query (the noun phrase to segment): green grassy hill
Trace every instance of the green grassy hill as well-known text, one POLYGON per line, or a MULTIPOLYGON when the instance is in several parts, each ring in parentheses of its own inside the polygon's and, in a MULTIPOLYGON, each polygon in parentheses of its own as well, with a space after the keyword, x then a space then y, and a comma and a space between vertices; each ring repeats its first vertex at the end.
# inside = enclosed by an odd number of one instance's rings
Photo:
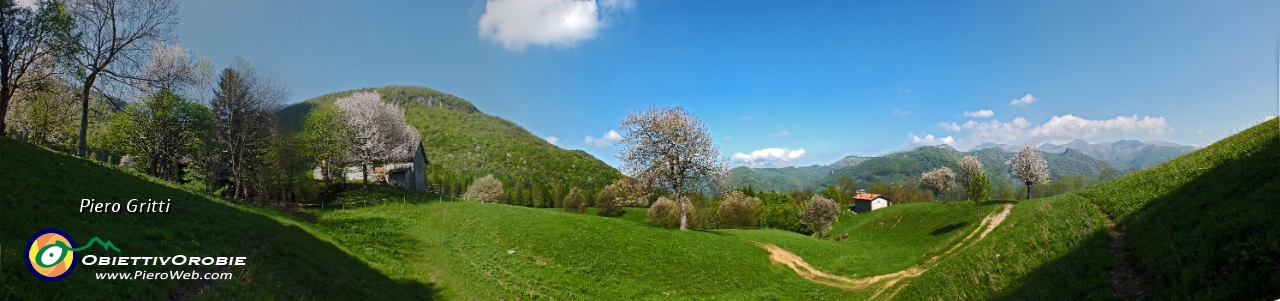
MULTIPOLYGON (((973 208, 959 204, 915 204, 890 207, 866 215, 844 215, 831 234, 849 234, 848 239, 837 243, 779 230, 746 230, 682 231, 643 224, 644 209, 629 209, 623 217, 612 218, 514 206, 468 202, 392 202, 351 209, 309 209, 296 215, 215 198, 149 180, 144 176, 4 139, 0 141, 0 180, 13 184, 1 188, 0 218, 14 223, 0 229, 3 265, 0 299, 156 299, 168 297, 202 299, 500 299, 603 299, 622 300, 668 298, 816 300, 855 300, 867 298, 871 291, 847 291, 811 282, 785 266, 770 263, 769 254, 755 242, 775 243, 808 258, 814 266, 847 277, 863 277, 908 267, 973 229, 973 208), (181 254, 213 256, 249 256, 249 266, 228 269, 238 278, 217 282, 177 281, 104 281, 92 279, 93 272, 132 272, 136 267, 79 267, 68 280, 45 284, 20 267, 23 254, 7 246, 23 245, 33 232, 52 225, 66 231, 82 242, 93 235, 112 241, 130 256, 181 254), (107 200, 143 197, 175 199, 173 212, 165 215, 75 214, 81 196, 107 200)), ((347 194, 342 199, 395 199, 399 190, 379 189, 347 194)), ((106 251, 86 250, 84 254, 104 255, 106 251)))
POLYGON ((621 177, 620 173, 598 159, 580 150, 565 150, 549 143, 510 121, 481 113, 472 103, 457 97, 427 88, 408 86, 389 86, 331 93, 290 105, 281 111, 281 127, 287 130, 299 131, 307 114, 320 107, 331 106, 337 99, 348 96, 357 91, 378 91, 385 102, 396 104, 405 109, 407 122, 418 129, 423 139, 427 155, 433 166, 428 180, 433 183, 460 182, 464 186, 470 184, 470 179, 492 174, 510 187, 538 184, 569 184, 586 189, 600 189, 621 177))
POLYGON ((324 299, 343 300, 366 299, 430 299, 438 289, 371 266, 342 247, 335 246, 329 236, 312 231, 305 220, 270 209, 228 201, 151 180, 140 174, 61 154, 0 137, 0 211, 0 300, 105 300, 204 299, 215 300, 240 299, 324 299), (166 272, 171 270, 208 272, 223 271, 205 267, 173 266, 79 266, 64 280, 52 283, 37 279, 26 269, 26 243, 37 231, 51 227, 67 232, 78 244, 86 244, 93 236, 112 242, 122 251, 105 251, 96 247, 82 251, 81 255, 112 256, 248 256, 247 265, 233 267, 224 271, 233 273, 234 279, 213 282, 162 280, 132 281, 95 279, 95 272, 166 272), (173 199, 168 214, 127 214, 125 207, 115 214, 81 213, 79 207, 82 198, 93 198, 100 202, 126 202, 130 199, 173 199))
MULTIPOLYGON (((862 277, 891 272, 912 266, 976 228, 973 207, 962 204, 923 203, 889 207, 864 215, 844 215, 831 234, 850 234, 846 241, 819 240, 791 232, 770 229, 744 230, 682 231, 642 224, 644 209, 635 209, 618 218, 566 213, 553 210, 463 201, 422 204, 390 204, 351 210, 318 212, 320 225, 330 230, 339 243, 353 245, 378 245, 366 241, 378 237, 409 243, 372 251, 373 255, 397 250, 408 258, 368 257, 379 265, 410 267, 418 281, 439 284, 443 299, 546 299, 621 300, 676 298, 680 299, 771 300, 859 300, 868 298, 874 291, 847 291, 809 282, 787 267, 770 263, 769 254, 754 242, 773 243, 802 256, 818 269, 846 277, 862 277)), ((984 206, 984 214, 996 209, 999 204, 984 206)))
POLYGON ((1140 290, 1147 299, 1242 300, 1275 299, 1280 293, 1280 224, 1274 223, 1280 208, 1273 203, 1280 198, 1280 125, 1273 119, 1171 161, 1066 195, 1021 202, 999 232, 921 275, 897 296, 904 299, 1117 299, 1116 286, 1123 291, 1140 290), (1142 281, 1113 280, 1115 270, 1123 265, 1133 272, 1119 275, 1138 275, 1142 281), (1106 225, 1113 225, 1122 240, 1113 239, 1106 225))

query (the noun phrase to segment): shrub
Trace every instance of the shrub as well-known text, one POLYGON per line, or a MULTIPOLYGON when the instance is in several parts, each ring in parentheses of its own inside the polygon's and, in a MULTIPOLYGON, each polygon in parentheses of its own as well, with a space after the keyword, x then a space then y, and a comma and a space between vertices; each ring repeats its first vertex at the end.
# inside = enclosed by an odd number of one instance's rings
POLYGON ((678 213, 678 209, 674 201, 666 197, 661 197, 651 205, 646 217, 646 222, 650 224, 665 226, 679 226, 678 213))
POLYGON ((507 201, 507 195, 503 189, 503 183, 495 178, 491 174, 478 179, 474 180, 472 184, 462 196, 463 199, 471 200, 486 203, 501 203, 505 204, 507 201))
POLYGON ((809 200, 800 213, 800 218, 802 222, 813 227, 818 234, 820 239, 823 233, 830 230, 833 223, 837 220, 840 213, 840 208, 838 204, 822 196, 814 196, 809 200))
POLYGON ((578 213, 580 214, 585 213, 586 200, 582 193, 578 188, 574 187, 570 191, 564 198, 562 203, 564 212, 578 213))
POLYGON ((621 216, 624 212, 621 207, 620 199, 621 197, 620 189, 615 184, 604 187, 597 195, 596 206, 599 215, 604 216, 621 216))
POLYGON ((725 195, 719 206, 718 216, 720 228, 753 228, 757 226, 758 213, 761 201, 757 198, 751 197, 747 197, 742 191, 731 191, 725 195))
POLYGON ((759 211, 758 225, 762 228, 770 228, 808 234, 812 232, 811 228, 800 221, 799 214, 801 205, 795 202, 790 195, 778 193, 761 193, 757 195, 761 200, 762 204, 759 211))

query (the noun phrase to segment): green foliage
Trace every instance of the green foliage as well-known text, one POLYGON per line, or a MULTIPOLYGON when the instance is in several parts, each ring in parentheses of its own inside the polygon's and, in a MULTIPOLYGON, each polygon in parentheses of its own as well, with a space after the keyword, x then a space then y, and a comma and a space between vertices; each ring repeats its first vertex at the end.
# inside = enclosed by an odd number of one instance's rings
POLYGON ((137 168, 153 176, 176 182, 183 180, 185 163, 203 159, 211 155, 210 150, 212 143, 212 116, 209 109, 198 103, 183 98, 166 89, 162 89, 158 94, 146 98, 140 103, 129 107, 121 114, 116 114, 111 120, 107 137, 107 146, 115 153, 132 155, 137 168))
POLYGON ((818 192, 818 196, 819 195, 829 200, 836 201, 842 200, 844 198, 841 191, 837 186, 833 185, 834 186, 828 186, 822 190, 818 192))
POLYGON ((350 147, 352 131, 343 120, 343 116, 335 107, 326 107, 317 109, 305 117, 302 130, 298 137, 302 143, 301 149, 311 165, 320 168, 322 177, 327 187, 331 187, 335 184, 344 182, 345 173, 344 168, 349 158, 348 151, 350 147))
POLYGON ((544 195, 541 205, 555 208, 570 186, 589 192, 598 190, 622 177, 619 172, 590 155, 580 150, 566 150, 550 144, 519 126, 501 118, 484 114, 469 102, 457 97, 427 88, 406 86, 389 86, 380 88, 371 88, 327 94, 288 106, 281 111, 281 126, 284 130, 295 132, 303 130, 306 116, 332 106, 334 101, 358 91, 375 91, 382 95, 382 101, 404 107, 408 123, 420 132, 430 165, 427 184, 443 184, 450 187, 449 191, 455 195, 473 179, 489 174, 505 183, 532 183, 529 188, 509 187, 519 190, 519 194, 535 195, 527 190, 553 191, 550 203, 544 195))
POLYGON ((259 202, 280 204, 289 203, 307 203, 318 198, 320 186, 312 179, 311 170, 301 152, 298 140, 294 135, 285 133, 277 133, 269 140, 269 144, 263 157, 264 167, 261 172, 255 174, 254 187, 257 191, 254 195, 259 202))
POLYGON ((977 172, 970 177, 966 192, 969 200, 974 202, 975 208, 979 208, 981 204, 990 200, 992 189, 991 184, 985 173, 977 172))
POLYGON ((578 188, 574 187, 570 191, 564 198, 562 210, 566 212, 582 214, 585 213, 586 201, 582 193, 578 188))
POLYGON ((1014 195, 1013 191, 1009 185, 1000 185, 996 193, 995 198, 999 200, 1006 200, 1004 201, 1014 200, 1014 195))
POLYGON ((762 204, 760 209, 758 221, 761 228, 770 228, 789 231, 806 234, 813 233, 813 228, 803 223, 800 218, 800 212, 802 208, 802 202, 804 198, 793 199, 792 195, 771 192, 756 194, 760 198, 762 204))

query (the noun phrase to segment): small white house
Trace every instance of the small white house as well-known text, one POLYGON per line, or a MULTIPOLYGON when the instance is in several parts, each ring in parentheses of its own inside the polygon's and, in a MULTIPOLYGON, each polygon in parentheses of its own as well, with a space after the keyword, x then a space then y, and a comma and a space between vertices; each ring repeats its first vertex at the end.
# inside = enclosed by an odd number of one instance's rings
POLYGON ((857 213, 863 213, 886 207, 891 205, 891 200, 881 195, 866 193, 859 193, 854 196, 855 205, 853 211, 857 213))

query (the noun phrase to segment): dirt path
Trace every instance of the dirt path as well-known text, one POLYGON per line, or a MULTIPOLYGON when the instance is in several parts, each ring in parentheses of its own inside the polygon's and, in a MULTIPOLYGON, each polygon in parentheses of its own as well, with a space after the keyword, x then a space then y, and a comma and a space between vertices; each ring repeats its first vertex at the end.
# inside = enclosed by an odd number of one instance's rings
MULTIPOLYGON (((947 251, 930 258, 923 263, 904 270, 888 274, 855 279, 831 274, 815 269, 799 256, 775 245, 762 242, 754 243, 770 252, 770 261, 786 265, 802 277, 816 283, 846 290, 862 290, 876 288, 876 292, 870 299, 874 299, 903 280, 917 277, 935 265, 942 258, 953 253, 966 245, 972 245, 983 238, 1005 220, 1014 204, 1006 204, 1003 211, 997 214, 992 214, 982 220, 976 229, 947 251)), ((905 286, 899 286, 883 299, 890 299, 905 286)))
POLYGON ((1144 292, 1142 288, 1143 279, 1141 271, 1135 268, 1131 261, 1127 259, 1126 252, 1126 242, 1124 234, 1118 230, 1114 221, 1110 216, 1093 202, 1093 200, 1089 200, 1090 204, 1094 206, 1105 219, 1105 226, 1111 239, 1109 243, 1109 252, 1116 261, 1118 266, 1112 271, 1112 282, 1115 293, 1124 300, 1140 300, 1144 299, 1144 292))

